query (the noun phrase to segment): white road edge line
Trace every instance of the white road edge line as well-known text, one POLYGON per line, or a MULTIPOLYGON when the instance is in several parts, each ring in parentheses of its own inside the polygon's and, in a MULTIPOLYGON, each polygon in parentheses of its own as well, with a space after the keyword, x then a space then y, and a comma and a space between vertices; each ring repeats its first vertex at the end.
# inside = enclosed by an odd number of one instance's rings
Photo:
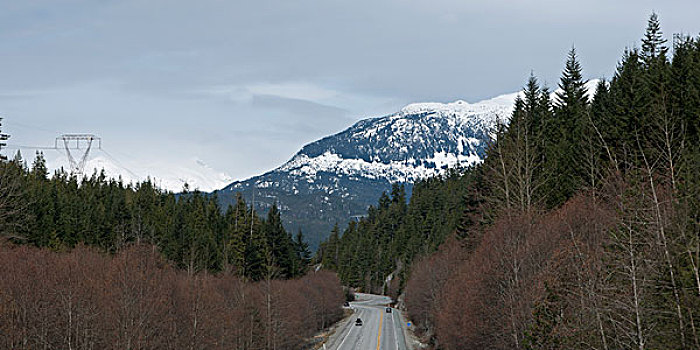
POLYGON ((395 321, 394 312, 392 312, 392 325, 396 347, 397 350, 399 349, 399 341, 396 335, 396 325, 395 321))
MULTIPOLYGON (((346 335, 343 339, 343 340, 337 348, 336 350, 340 350, 345 342, 347 338, 353 329, 354 329, 352 323, 352 317, 351 317, 349 322, 350 324, 350 329, 349 329, 347 334, 346 335)), ((359 316, 359 313, 358 314, 359 316)))

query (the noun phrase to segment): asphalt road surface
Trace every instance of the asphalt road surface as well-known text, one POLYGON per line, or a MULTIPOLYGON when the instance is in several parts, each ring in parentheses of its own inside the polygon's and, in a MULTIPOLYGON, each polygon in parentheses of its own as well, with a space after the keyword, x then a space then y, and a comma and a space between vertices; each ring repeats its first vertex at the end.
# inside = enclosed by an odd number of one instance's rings
POLYGON ((390 297, 368 294, 356 294, 357 301, 349 303, 351 307, 355 310, 353 315, 341 325, 326 344, 326 350, 408 350, 405 340, 405 324, 399 310, 393 309, 391 313, 387 313, 385 308, 391 301, 390 297), (363 321, 363 326, 358 326, 354 323, 358 317, 363 321))

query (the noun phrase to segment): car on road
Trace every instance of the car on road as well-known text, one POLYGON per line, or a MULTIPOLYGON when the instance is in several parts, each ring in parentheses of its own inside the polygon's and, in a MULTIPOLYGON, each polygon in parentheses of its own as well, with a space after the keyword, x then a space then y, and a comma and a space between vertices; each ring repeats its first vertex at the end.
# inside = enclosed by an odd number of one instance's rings
POLYGON ((392 312, 392 308, 390 307, 386 307, 385 311, 386 313, 390 313, 392 312))
POLYGON ((362 326, 363 324, 362 320, 359 318, 357 318, 355 324, 357 326, 362 326))
POLYGON ((343 304, 344 307, 349 307, 350 305, 348 301, 345 301, 343 304))

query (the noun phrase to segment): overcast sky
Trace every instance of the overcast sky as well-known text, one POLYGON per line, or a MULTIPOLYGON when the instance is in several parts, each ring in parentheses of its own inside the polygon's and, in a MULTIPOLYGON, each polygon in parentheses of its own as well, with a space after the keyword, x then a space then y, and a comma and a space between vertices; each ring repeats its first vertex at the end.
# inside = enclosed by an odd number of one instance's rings
POLYGON ((465 100, 471 102, 520 89, 531 71, 551 86, 555 86, 569 47, 576 45, 587 78, 610 77, 625 47, 638 45, 651 11, 659 13, 665 35, 679 32, 697 35, 700 31, 699 0, 670 1, 610 0, 577 1, 363 0, 309 0, 253 1, 105 0, 68 1, 0 0, 0 116, 4 117, 3 130, 12 134, 11 145, 51 145, 59 132, 90 132, 102 136, 104 148, 125 164, 184 163, 196 158, 238 180, 267 171, 286 161, 306 143, 341 130, 359 119, 391 113, 410 102, 465 100))

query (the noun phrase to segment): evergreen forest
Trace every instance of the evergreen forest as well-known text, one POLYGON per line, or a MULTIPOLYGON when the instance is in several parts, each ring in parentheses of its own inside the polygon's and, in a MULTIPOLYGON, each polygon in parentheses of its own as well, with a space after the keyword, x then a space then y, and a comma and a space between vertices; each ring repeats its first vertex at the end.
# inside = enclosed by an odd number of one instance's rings
POLYGON ((150 181, 126 185, 119 180, 108 179, 103 172, 80 178, 61 170, 49 177, 43 155, 39 152, 29 168, 18 152, 13 160, 3 162, 3 183, 8 216, 3 222, 3 233, 15 242, 60 251, 68 250, 80 244, 96 247, 105 252, 113 253, 130 244, 151 244, 157 246, 165 258, 190 273, 206 270, 212 272, 229 271, 253 281, 269 278, 292 278, 304 275, 310 261, 310 253, 300 231, 294 236, 285 230, 281 223, 279 210, 274 205, 268 212, 266 218, 262 218, 239 196, 234 206, 221 208, 216 197, 196 191, 189 192, 186 185, 183 192, 177 194, 161 191, 150 181))

